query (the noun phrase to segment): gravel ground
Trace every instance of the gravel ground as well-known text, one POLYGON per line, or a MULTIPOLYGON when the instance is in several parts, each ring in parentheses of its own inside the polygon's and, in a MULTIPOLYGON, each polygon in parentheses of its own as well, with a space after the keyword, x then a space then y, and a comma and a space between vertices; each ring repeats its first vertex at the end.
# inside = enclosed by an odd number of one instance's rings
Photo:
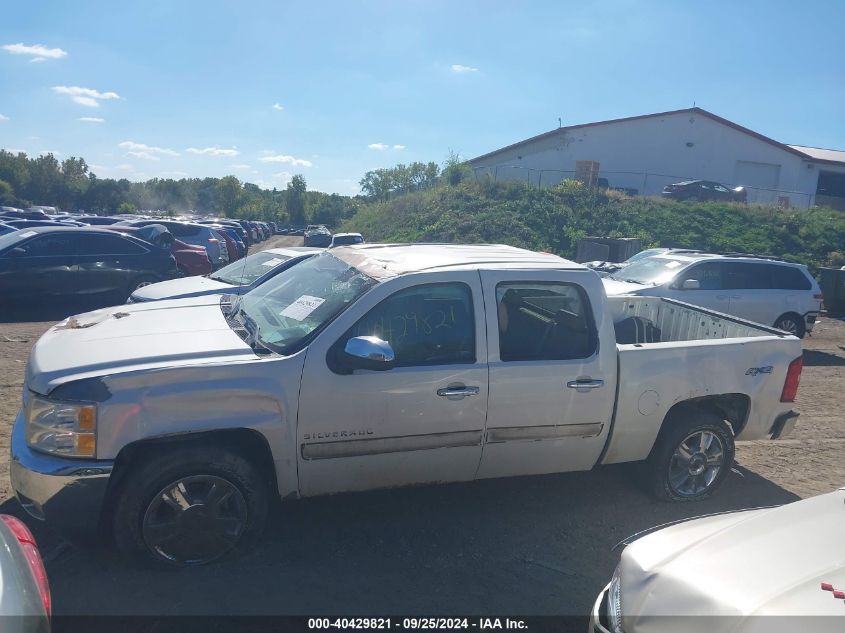
MULTIPOLYGON (((661 504, 647 497, 635 483, 636 466, 601 467, 592 472, 354 494, 284 504, 274 512, 265 541, 246 557, 214 566, 175 573, 133 569, 116 559, 109 550, 85 551, 66 545, 45 526, 31 524, 47 562, 56 614, 93 615, 344 614, 497 615, 585 614, 610 576, 619 556, 610 548, 625 536, 656 524, 709 512, 782 503, 832 490, 845 484, 845 416, 845 322, 823 318, 805 343, 805 366, 796 407, 802 413, 795 434, 788 440, 738 443, 738 467, 714 499, 694 504, 661 504)), ((4 311, 0 327, 0 450, 7 451, 11 424, 19 404, 27 353, 40 335, 63 314, 12 315, 4 311)), ((7 463, 0 459, 0 510, 26 518, 10 491, 7 463)), ((290 244, 292 239, 279 237, 263 244, 261 249, 290 244)), ((148 630, 161 630, 147 620, 148 630)))

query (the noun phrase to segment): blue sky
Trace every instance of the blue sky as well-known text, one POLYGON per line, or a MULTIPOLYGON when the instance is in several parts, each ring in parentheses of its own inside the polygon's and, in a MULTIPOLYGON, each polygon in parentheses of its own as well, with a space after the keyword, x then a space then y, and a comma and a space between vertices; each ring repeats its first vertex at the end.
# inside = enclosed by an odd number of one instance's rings
POLYGON ((708 2, 623 0, 594 2, 485 1, 235 2, 146 0, 134 3, 83 0, 46 2, 5 3, 0 35, 0 148, 84 157, 100 177, 235 176, 266 187, 283 187, 291 174, 302 173, 312 189, 351 194, 365 170, 416 160, 443 162, 450 148, 469 158, 555 127, 559 116, 567 125, 697 105, 783 142, 845 150, 845 37, 845 3, 824 1, 708 2))

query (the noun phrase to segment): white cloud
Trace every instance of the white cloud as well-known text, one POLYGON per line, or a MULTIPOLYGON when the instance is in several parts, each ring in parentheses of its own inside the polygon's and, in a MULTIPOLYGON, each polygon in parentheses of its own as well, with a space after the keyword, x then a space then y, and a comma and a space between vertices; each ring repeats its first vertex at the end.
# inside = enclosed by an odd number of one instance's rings
POLYGON ((263 162, 291 164, 290 165, 294 167, 300 166, 303 167, 312 167, 313 165, 310 161, 303 159, 299 159, 289 155, 281 155, 269 154, 258 159, 263 162))
POLYGON ((130 141, 124 141, 119 144, 119 147, 137 152, 145 152, 149 154, 158 154, 172 156, 179 156, 179 153, 171 149, 154 146, 149 146, 143 143, 138 143, 130 141))
POLYGON ((59 48, 48 48, 42 44, 28 45, 21 43, 4 45, 2 48, 9 53, 19 55, 27 55, 31 57, 31 61, 43 61, 47 59, 58 59, 67 56, 67 52, 59 48))
POLYGON ((464 65, 460 64, 452 64, 450 68, 452 72, 457 73, 472 73, 480 71, 478 68, 464 65))
POLYGON ((125 155, 141 159, 155 161, 159 161, 161 158, 147 151, 128 151, 125 155))
POLYGON ((80 117, 78 120, 82 122, 93 123, 101 123, 105 122, 105 119, 97 117, 80 117))
POLYGON ((283 111, 285 109, 284 108, 281 104, 277 103, 274 103, 272 107, 275 110, 279 111, 283 111))
POLYGON ((368 145, 367 148, 379 151, 384 151, 392 148, 394 150, 403 150, 406 146, 399 144, 390 145, 378 142, 380 143, 373 143, 368 145))
POLYGON ((121 99, 116 92, 100 92, 93 89, 76 86, 55 86, 52 90, 58 94, 70 96, 75 103, 89 107, 99 107, 101 100, 121 99))
POLYGON ((52 150, 41 150, 38 155, 46 155, 51 154, 55 156, 59 156, 63 154, 62 153, 58 151, 52 150))
POLYGON ((2 114, 0 114, 0 122, 4 122, 9 120, 9 117, 6 116, 2 114))
POLYGON ((125 164, 120 164, 115 167, 115 169, 123 171, 130 171, 134 169, 134 167, 130 164, 129 164, 123 163, 125 164))
POLYGON ((179 178, 183 178, 188 176, 188 172, 178 171, 171 171, 167 172, 162 172, 162 175, 166 176, 170 176, 179 178))
POLYGON ((196 148, 192 147, 185 149, 187 153, 202 155, 219 156, 224 156, 233 157, 238 155, 240 152, 233 148, 230 149, 213 147, 201 148, 196 148))
POLYGON ((283 171, 276 173, 272 174, 273 178, 279 179, 282 184, 286 184, 291 180, 294 175, 289 172, 283 171))

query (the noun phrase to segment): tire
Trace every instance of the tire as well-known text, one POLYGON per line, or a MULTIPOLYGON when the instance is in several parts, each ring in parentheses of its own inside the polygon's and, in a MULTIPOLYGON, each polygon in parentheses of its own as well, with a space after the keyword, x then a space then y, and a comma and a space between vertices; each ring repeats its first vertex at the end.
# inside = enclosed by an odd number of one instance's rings
POLYGON ((265 524, 269 506, 268 487, 256 468, 240 454, 212 445, 181 448, 161 448, 143 457, 144 461, 135 470, 131 471, 118 491, 113 507, 112 526, 115 543, 122 554, 134 561, 165 568, 196 566, 214 562, 247 550, 260 538, 265 524))
POLYGON ((647 462, 647 486, 656 498, 666 501, 696 501, 708 497, 722 484, 734 461, 735 449, 732 428, 715 412, 692 408, 683 408, 678 410, 667 419, 647 462), (684 454, 690 455, 685 461, 684 454))
POLYGON ((800 339, 804 338, 806 334, 806 325, 803 320, 797 315, 793 313, 787 313, 778 318, 774 323, 774 327, 785 331, 796 336, 800 339))

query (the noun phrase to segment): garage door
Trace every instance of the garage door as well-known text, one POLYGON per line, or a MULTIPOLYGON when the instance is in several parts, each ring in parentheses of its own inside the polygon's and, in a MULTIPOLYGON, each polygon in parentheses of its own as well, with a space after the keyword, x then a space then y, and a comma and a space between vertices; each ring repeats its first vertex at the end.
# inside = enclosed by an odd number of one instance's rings
POLYGON ((778 189, 779 177, 781 166, 778 164, 774 164, 737 160, 734 174, 733 185, 738 186, 753 187, 767 189, 778 189))

